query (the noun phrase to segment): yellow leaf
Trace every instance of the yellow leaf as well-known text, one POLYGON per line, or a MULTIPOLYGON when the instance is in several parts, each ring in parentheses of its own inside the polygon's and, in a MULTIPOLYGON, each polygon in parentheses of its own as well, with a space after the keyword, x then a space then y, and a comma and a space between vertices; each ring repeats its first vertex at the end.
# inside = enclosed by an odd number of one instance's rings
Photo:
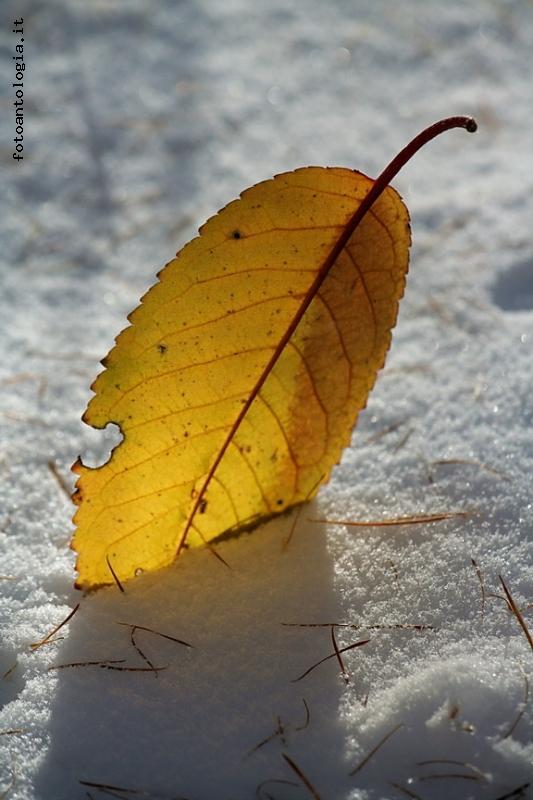
POLYGON ((410 236, 407 210, 395 189, 381 185, 369 210, 364 208, 375 181, 350 169, 310 167, 286 173, 250 188, 205 224, 197 236, 159 273, 159 282, 148 291, 103 363, 106 368, 96 379, 84 421, 98 429, 115 422, 125 437, 106 464, 93 470, 77 462, 76 531, 72 546, 78 553, 76 587, 90 589, 170 564, 182 548, 207 543, 225 532, 259 522, 313 496, 338 461, 389 348, 407 270, 410 236), (353 223, 359 209, 366 212, 353 223))

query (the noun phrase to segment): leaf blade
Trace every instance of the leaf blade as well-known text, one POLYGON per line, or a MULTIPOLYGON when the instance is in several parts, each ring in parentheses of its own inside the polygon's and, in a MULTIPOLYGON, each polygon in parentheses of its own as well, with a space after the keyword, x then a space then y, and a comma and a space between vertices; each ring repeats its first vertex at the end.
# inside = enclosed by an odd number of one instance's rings
POLYGON ((111 582, 102 563, 104 550, 120 568, 120 579, 131 578, 137 568, 153 569, 171 562, 185 535, 192 546, 210 539, 250 517, 267 516, 305 499, 322 474, 324 483, 350 437, 353 424, 384 361, 405 281, 409 237, 407 212, 396 192, 387 187, 340 253, 284 347, 276 351, 342 233, 374 183, 364 175, 339 168, 303 168, 251 188, 203 226, 200 234, 166 267, 130 319, 133 325, 120 335, 93 387, 96 392, 83 419, 98 428, 112 421, 120 426, 126 439, 99 471, 77 466, 79 495, 85 499, 74 518, 79 527, 72 546, 80 552, 78 586, 87 587, 111 582), (186 459, 189 479, 175 480, 186 459), (148 493, 139 491, 139 486, 156 487, 148 493), (89 554, 88 539, 98 550, 89 554), (265 369, 268 377, 257 388, 265 369))

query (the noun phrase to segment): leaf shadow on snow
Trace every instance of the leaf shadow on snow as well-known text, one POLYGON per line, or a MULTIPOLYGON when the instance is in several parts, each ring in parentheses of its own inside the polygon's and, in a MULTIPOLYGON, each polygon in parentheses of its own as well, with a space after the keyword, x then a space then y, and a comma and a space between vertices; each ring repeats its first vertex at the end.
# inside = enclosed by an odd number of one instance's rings
MULTIPOLYGON (((323 531, 302 521, 290 548, 283 553, 282 542, 293 522, 289 517, 271 523, 259 532, 220 544, 219 551, 232 567, 228 570, 206 550, 187 553, 175 566, 127 584, 125 595, 113 587, 85 598, 57 654, 57 664, 89 660, 125 658, 131 666, 146 666, 131 645, 129 630, 116 622, 144 625, 192 643, 194 650, 142 631, 135 638, 153 664, 169 668, 158 674, 113 671, 96 667, 57 670, 58 684, 50 722, 51 745, 37 780, 37 796, 74 799, 87 797, 79 779, 148 791, 152 797, 253 797, 258 784, 268 779, 296 780, 280 754, 287 751, 314 783, 343 781, 347 771, 343 758, 345 734, 337 712, 343 683, 333 658, 300 682, 290 682, 313 664, 333 651, 328 629, 311 629, 313 635, 302 636, 303 629, 285 627, 280 623, 338 619, 339 609, 333 586, 333 567, 323 531), (275 732, 278 715, 286 729, 286 744, 277 737, 250 754, 254 747, 275 732), (303 697, 311 711, 309 725, 302 731, 306 716, 303 697), (305 754, 321 751, 320 765, 305 754), (221 795, 219 787, 233 787, 221 795)), ((297 797, 301 791, 280 785, 282 796, 297 797)))

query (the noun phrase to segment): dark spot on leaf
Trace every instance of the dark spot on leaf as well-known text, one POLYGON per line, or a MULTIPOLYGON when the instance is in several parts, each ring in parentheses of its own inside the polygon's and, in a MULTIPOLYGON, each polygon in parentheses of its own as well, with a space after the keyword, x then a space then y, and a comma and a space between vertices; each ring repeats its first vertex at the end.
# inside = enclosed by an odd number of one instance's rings
POLYGON ((278 506, 284 505, 283 504, 283 499, 278 499, 276 502, 278 506))
POLYGON ((157 347, 158 351, 162 354, 166 353, 167 349, 168 349, 166 344, 161 343, 157 345, 157 347))
POLYGON ((202 498, 199 505, 199 512, 200 514, 204 514, 207 508, 208 503, 206 499, 202 498))
POLYGON ((242 237, 242 235, 240 231, 238 230, 234 230, 232 233, 232 237, 235 239, 241 239, 242 237))

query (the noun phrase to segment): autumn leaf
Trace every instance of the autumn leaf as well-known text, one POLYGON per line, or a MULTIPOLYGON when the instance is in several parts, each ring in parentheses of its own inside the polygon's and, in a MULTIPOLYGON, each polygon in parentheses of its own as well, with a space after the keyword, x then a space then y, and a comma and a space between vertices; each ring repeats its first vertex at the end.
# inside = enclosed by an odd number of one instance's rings
POLYGON ((118 424, 124 437, 104 466, 89 469, 78 460, 72 469, 79 475, 73 499, 79 507, 74 519, 77 529, 71 546, 77 551, 78 588, 91 589, 169 565, 184 548, 205 544, 227 531, 249 527, 312 497, 337 463, 386 356, 405 284, 410 236, 408 211, 397 193, 388 184, 405 161, 428 140, 452 126, 475 130, 472 119, 457 117, 441 121, 416 137, 375 181, 351 169, 308 167, 285 173, 250 188, 211 219, 159 274, 159 282, 148 291, 103 363, 105 369, 91 386, 95 393, 82 419, 95 428, 118 424))

